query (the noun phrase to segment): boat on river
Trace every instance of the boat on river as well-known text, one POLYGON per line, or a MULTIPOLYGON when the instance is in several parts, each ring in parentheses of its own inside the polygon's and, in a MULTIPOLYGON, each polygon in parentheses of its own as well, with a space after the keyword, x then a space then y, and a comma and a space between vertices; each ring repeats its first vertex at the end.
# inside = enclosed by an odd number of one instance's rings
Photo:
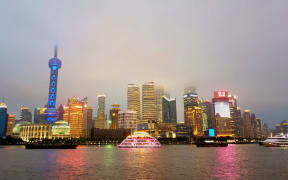
POLYGON ((125 139, 121 142, 122 143, 116 146, 119 148, 160 148, 161 146, 160 142, 155 138, 151 136, 146 132, 135 132, 131 135, 130 135, 125 139))
POLYGON ((36 144, 38 143, 34 143, 32 144, 26 144, 25 147, 27 149, 76 149, 78 145, 74 144, 48 144, 45 143, 41 144, 43 143, 36 144))
POLYGON ((275 136, 267 138, 265 141, 262 141, 258 144, 263 145, 266 147, 288 147, 288 134, 284 134, 282 133, 280 134, 279 134, 275 136))
POLYGON ((199 147, 227 147, 228 145, 227 141, 218 141, 208 140, 204 140, 206 141, 201 141, 195 142, 196 146, 199 147))

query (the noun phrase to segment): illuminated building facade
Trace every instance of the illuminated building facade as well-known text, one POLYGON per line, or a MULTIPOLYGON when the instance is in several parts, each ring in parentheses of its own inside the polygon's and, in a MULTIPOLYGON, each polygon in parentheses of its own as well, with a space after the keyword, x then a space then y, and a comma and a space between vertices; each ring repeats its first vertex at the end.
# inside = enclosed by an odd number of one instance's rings
POLYGON ((25 106, 21 105, 20 110, 20 119, 21 121, 25 121, 32 122, 32 114, 29 108, 25 106))
POLYGON ((229 96, 227 91, 226 91, 220 90, 222 91, 215 91, 214 93, 214 97, 212 101, 213 101, 214 109, 216 124, 216 135, 219 136, 235 136, 235 126, 234 122, 231 117, 229 101, 229 96))
POLYGON ((165 96, 163 96, 162 99, 162 106, 161 110, 162 108, 162 113, 161 113, 163 117, 162 118, 162 122, 165 123, 175 123, 176 125, 177 121, 177 117, 176 104, 176 99, 171 99, 165 96))
POLYGON ((202 114, 203 118, 203 129, 205 133, 206 136, 208 132, 206 131, 209 129, 215 129, 216 126, 215 121, 215 117, 213 103, 211 101, 207 100, 201 100, 199 104, 199 105, 202 109, 203 115, 202 114), (207 121, 207 125, 205 125, 206 121, 207 121), (206 118, 207 120, 205 120, 206 118))
POLYGON ((110 113, 110 118, 111 124, 109 121, 109 129, 117 129, 118 127, 118 114, 120 110, 120 105, 118 104, 114 104, 111 106, 110 113))
POLYGON ((246 138, 253 138, 252 133, 252 128, 251 117, 250 110, 244 110, 243 115, 243 137, 246 138))
POLYGON ((0 138, 5 136, 6 134, 7 125, 8 119, 7 107, 6 103, 2 102, 0 104, 0 138))
POLYGON ((124 111, 119 111, 118 116, 118 125, 120 129, 132 129, 136 130, 137 128, 137 121, 136 123, 137 117, 137 113, 135 111, 131 111, 128 110, 124 111))
POLYGON ((23 141, 27 141, 27 142, 31 140, 32 139, 36 139, 40 140, 45 139, 51 139, 52 137, 51 125, 49 124, 24 124, 20 126, 20 137, 23 141))
POLYGON ((136 111, 137 115, 137 123, 139 122, 141 118, 140 115, 141 114, 140 111, 140 89, 138 85, 132 84, 128 84, 127 97, 127 110, 134 111, 136 111))
POLYGON ((68 123, 65 121, 59 120, 55 122, 56 123, 52 125, 52 138, 69 138, 70 136, 70 127, 68 123))
POLYGON ((15 126, 15 123, 16 115, 10 115, 9 113, 8 118, 7 127, 6 132, 6 136, 12 136, 12 131, 15 126))
POLYGON ((50 72, 50 77, 49 92, 47 108, 45 112, 46 119, 46 123, 55 123, 56 120, 58 115, 57 114, 57 110, 55 109, 56 105, 57 87, 58 74, 58 70, 61 68, 62 64, 61 60, 57 58, 57 47, 55 47, 54 57, 50 59, 48 64, 51 71, 50 72))
POLYGON ((143 84, 142 89, 142 123, 156 123, 157 119, 156 108, 155 89, 155 87, 154 82, 150 82, 143 84))
POLYGON ((235 125, 235 137, 237 137, 237 138, 242 136, 243 138, 243 135, 241 135, 241 131, 242 121, 241 111, 240 107, 237 107, 236 110, 234 108, 233 112, 234 110, 232 117, 234 119, 235 125))
POLYGON ((184 121, 185 125, 187 125, 192 126, 193 124, 193 118, 192 120, 193 114, 192 116, 194 108, 199 106, 198 94, 196 93, 196 89, 193 87, 188 87, 186 88, 185 88, 183 97, 184 103, 184 121))
POLYGON ((70 136, 74 138, 85 137, 89 138, 91 130, 92 122, 92 110, 88 104, 88 101, 86 97, 82 100, 81 100, 75 96, 70 99, 68 99, 68 103, 67 104, 64 108, 63 120, 67 122, 69 122, 68 123, 70 127, 70 136))

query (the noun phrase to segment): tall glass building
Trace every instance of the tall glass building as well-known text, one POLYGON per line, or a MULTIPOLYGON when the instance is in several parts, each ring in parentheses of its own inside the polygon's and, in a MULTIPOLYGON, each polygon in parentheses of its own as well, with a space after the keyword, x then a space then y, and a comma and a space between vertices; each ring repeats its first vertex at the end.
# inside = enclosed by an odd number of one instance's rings
POLYGON ((0 102, 0 137, 2 137, 6 135, 6 133, 8 118, 7 107, 6 103, 2 102, 1 104, 0 102))
POLYGON ((176 103, 176 99, 172 99, 168 98, 165 96, 163 96, 162 99, 162 117, 163 121, 161 122, 166 123, 177 123, 177 118, 176 103))

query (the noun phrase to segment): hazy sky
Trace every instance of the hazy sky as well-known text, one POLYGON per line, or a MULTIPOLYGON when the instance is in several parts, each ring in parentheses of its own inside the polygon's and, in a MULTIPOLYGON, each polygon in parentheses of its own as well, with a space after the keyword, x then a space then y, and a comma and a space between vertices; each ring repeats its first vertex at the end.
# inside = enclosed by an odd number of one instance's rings
POLYGON ((68 98, 73 96, 88 97, 90 105, 96 109, 97 105, 97 95, 104 93, 107 97, 107 107, 113 103, 121 103, 121 109, 126 109, 127 83, 135 83, 140 85, 145 82, 152 81, 164 85, 177 100, 178 121, 183 121, 183 103, 182 96, 185 85, 196 85, 200 97, 211 99, 214 90, 224 89, 238 96, 238 102, 242 109, 250 108, 259 117, 270 126, 279 121, 288 119, 288 69, 288 1, 254 0, 228 1, 156 0, 127 0, 79 1, 65 0, 30 1, 2 1, 0 8, 0 96, 5 97, 9 113, 20 114, 20 105, 26 105, 33 111, 34 107, 42 106, 47 103, 49 76, 48 60, 53 56, 53 47, 56 42, 59 46, 58 56, 62 61, 62 68, 59 73, 57 104, 66 104, 68 98))

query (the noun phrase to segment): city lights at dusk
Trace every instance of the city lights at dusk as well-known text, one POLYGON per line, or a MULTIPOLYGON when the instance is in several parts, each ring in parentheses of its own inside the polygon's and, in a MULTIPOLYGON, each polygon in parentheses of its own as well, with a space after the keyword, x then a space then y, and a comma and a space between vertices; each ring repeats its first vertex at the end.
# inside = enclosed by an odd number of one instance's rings
POLYGON ((0 166, 1 179, 194 179, 287 179, 288 175, 285 158, 288 154, 288 99, 286 95, 288 88, 287 58, 288 24, 285 20, 288 15, 288 2, 284 1, 271 2, 267 0, 245 1, 207 1, 191 0, 175 1, 171 0, 147 1, 81 1, 56 0, 36 2, 30 0, 23 2, 3 2, 0 8, 1 19, 0 48, 1 69, 0 108, 0 157, 3 162, 0 166))

